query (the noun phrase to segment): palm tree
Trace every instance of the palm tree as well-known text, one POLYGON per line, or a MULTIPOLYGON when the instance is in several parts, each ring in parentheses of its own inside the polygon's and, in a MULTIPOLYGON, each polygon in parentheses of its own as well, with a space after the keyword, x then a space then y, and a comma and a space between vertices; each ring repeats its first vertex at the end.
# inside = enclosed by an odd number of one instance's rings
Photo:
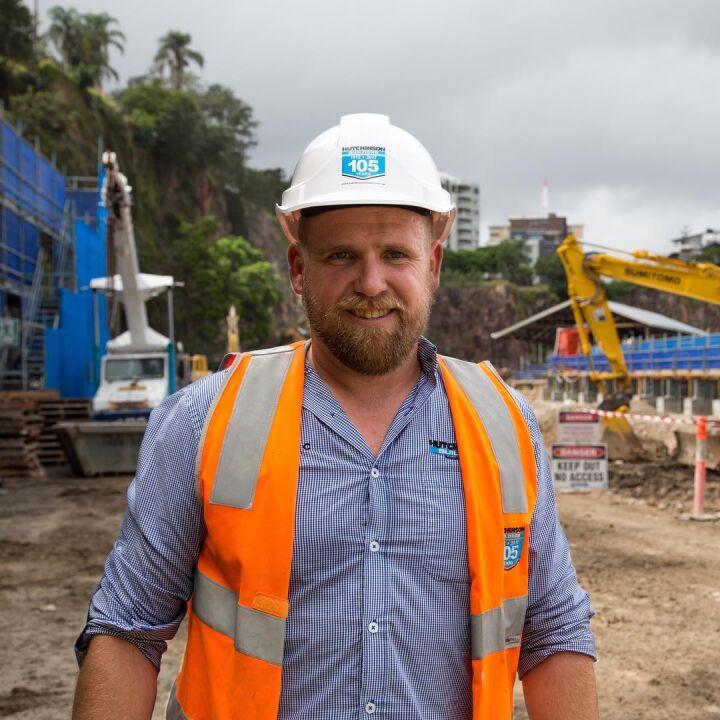
POLYGON ((171 31, 159 40, 160 45, 154 60, 160 72, 165 65, 169 67, 171 85, 176 90, 181 90, 185 82, 185 71, 192 61, 200 67, 204 66, 204 57, 189 46, 192 41, 191 35, 177 31, 171 31))
POLYGON ((53 6, 48 12, 51 23, 46 35, 58 51, 63 65, 67 69, 77 64, 77 50, 80 44, 81 27, 82 23, 79 13, 73 8, 64 8, 60 6, 53 6))
POLYGON ((119 77, 116 71, 109 63, 109 52, 111 46, 124 53, 124 47, 125 35, 118 29, 112 28, 112 24, 117 24, 117 20, 104 12, 96 14, 89 13, 83 16, 83 40, 86 45, 86 52, 89 63, 95 71, 95 84, 100 86, 103 78, 112 78, 116 81, 119 77))
POLYGON ((109 65, 109 48, 114 47, 123 53, 125 36, 120 30, 110 26, 117 24, 117 20, 106 13, 95 13, 79 14, 75 9, 56 6, 49 10, 51 24, 46 35, 55 47, 66 70, 72 72, 83 85, 87 84, 100 86, 103 78, 118 78, 118 73, 109 65))

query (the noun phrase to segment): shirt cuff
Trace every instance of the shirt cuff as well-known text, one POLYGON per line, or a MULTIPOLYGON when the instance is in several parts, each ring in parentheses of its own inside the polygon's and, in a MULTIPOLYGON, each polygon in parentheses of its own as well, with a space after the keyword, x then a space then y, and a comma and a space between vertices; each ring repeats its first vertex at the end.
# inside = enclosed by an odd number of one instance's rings
POLYGON ((90 641, 94 636, 105 635, 121 639, 137 647, 159 672, 160 668, 162 655, 168 647, 165 641, 147 637, 142 633, 131 631, 126 631, 100 625, 88 624, 76 641, 74 649, 78 665, 82 665, 86 655, 90 641))
POLYGON ((597 661, 595 639, 586 624, 581 631, 576 632, 576 638, 560 640, 556 643, 550 642, 534 648, 528 652, 521 653, 518 671, 520 680, 531 670, 552 655, 563 652, 573 652, 587 655, 597 661))

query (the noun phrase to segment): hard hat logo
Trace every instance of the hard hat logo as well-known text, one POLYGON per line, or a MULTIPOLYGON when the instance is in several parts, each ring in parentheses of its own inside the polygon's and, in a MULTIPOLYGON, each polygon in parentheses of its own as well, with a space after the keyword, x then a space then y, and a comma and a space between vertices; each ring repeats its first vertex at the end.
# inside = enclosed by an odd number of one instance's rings
POLYGON ((343 177, 357 179, 362 181, 373 178, 385 177, 386 147, 366 146, 342 147, 341 171, 343 177))

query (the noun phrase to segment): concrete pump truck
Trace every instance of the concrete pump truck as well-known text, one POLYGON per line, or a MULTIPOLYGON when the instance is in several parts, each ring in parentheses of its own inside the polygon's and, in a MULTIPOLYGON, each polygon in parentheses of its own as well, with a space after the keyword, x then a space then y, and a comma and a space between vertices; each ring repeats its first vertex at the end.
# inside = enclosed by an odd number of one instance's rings
MULTIPOLYGON (((99 369, 98 386, 93 402, 93 420, 89 422, 64 422, 55 427, 69 461, 75 471, 86 476, 105 473, 132 473, 135 469, 139 448, 150 411, 176 390, 178 364, 173 336, 172 289, 175 284, 173 277, 140 273, 132 219, 131 187, 119 168, 115 153, 107 151, 103 153, 104 178, 102 189, 102 201, 107 210, 108 267, 111 273, 108 277, 94 278, 90 285, 93 291, 106 293, 112 303, 118 298, 123 304, 127 330, 107 342, 105 355, 100 359, 101 348, 96 348, 99 369), (169 338, 149 327, 145 302, 165 292, 169 291, 168 314, 169 338)), ((180 379, 180 385, 207 372, 207 359, 203 356, 193 356, 192 368, 203 366, 204 372, 180 379)), ((96 318, 96 345, 98 335, 96 318)))

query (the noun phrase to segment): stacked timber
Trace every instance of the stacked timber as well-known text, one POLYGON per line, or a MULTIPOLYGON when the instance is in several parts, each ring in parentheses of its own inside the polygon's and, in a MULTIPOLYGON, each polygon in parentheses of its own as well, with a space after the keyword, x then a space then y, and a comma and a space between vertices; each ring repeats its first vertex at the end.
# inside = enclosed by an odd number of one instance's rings
POLYGON ((54 429, 55 425, 59 422, 76 421, 86 421, 91 419, 91 404, 89 399, 55 399, 40 399, 37 404, 37 409, 43 420, 43 429, 38 439, 40 460, 43 466, 67 465, 67 460, 59 439, 54 429))
POLYGON ((45 474, 38 456, 38 446, 37 439, 43 428, 43 417, 37 413, 35 401, 31 398, 15 397, 0 397, 0 478, 43 478, 45 474))

